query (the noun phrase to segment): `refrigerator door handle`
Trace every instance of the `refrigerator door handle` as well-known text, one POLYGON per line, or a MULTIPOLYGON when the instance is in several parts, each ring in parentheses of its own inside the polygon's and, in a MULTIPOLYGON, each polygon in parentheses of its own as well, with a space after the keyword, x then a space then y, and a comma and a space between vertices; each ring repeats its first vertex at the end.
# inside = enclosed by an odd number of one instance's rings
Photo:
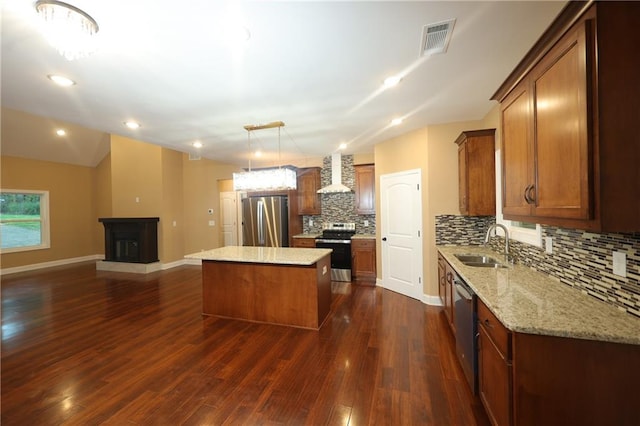
POLYGON ((258 245, 263 246, 265 245, 264 236, 264 224, 263 220, 264 214, 264 203, 262 200, 258 200, 257 205, 257 214, 258 230, 257 228, 258 234, 258 245))

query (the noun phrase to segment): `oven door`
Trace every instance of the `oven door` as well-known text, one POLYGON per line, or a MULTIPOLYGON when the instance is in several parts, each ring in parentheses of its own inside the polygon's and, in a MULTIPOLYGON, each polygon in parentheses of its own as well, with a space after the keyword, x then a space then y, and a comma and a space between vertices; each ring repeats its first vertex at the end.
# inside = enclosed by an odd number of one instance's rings
POLYGON ((325 248, 332 249, 331 258, 331 275, 333 281, 351 281, 351 240, 345 240, 316 239, 316 248, 325 248))

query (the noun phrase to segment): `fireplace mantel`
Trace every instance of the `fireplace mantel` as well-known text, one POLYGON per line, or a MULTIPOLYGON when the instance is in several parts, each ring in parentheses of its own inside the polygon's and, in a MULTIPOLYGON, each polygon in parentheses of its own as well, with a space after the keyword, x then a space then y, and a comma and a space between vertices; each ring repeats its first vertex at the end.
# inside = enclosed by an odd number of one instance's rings
POLYGON ((159 217, 144 217, 142 218, 98 218, 99 222, 103 223, 105 230, 105 260, 111 262, 141 263, 146 264, 158 262, 157 224, 159 221, 159 217))

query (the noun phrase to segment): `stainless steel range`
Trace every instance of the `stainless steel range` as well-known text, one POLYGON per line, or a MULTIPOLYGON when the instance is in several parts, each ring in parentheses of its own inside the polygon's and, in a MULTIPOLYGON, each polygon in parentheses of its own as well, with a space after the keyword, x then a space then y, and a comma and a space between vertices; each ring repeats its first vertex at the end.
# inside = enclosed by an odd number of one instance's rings
POLYGON ((333 250, 331 256, 331 277, 332 281, 351 281, 351 269, 352 265, 351 248, 351 238, 355 233, 355 223, 324 223, 322 236, 315 239, 316 248, 329 248, 333 250))

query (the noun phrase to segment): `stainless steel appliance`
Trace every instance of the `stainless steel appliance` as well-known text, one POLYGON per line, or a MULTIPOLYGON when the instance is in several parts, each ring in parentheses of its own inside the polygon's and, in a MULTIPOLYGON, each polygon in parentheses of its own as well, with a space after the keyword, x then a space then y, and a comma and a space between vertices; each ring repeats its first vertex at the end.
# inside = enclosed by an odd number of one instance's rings
POLYGON ((242 200, 242 219, 243 241, 244 246, 288 247, 288 202, 286 196, 270 196, 268 197, 249 197, 242 200))
POLYGON ((322 236, 315 239, 316 248, 328 248, 333 250, 331 254, 331 277, 332 281, 351 281, 351 269, 352 265, 351 250, 351 238, 355 233, 355 223, 324 223, 323 228, 322 236))
POLYGON ((477 296, 469 286, 454 273, 453 277, 453 281, 455 289, 454 298, 454 318, 456 333, 456 352, 466 378, 474 395, 477 394, 478 363, 477 358, 477 296))

